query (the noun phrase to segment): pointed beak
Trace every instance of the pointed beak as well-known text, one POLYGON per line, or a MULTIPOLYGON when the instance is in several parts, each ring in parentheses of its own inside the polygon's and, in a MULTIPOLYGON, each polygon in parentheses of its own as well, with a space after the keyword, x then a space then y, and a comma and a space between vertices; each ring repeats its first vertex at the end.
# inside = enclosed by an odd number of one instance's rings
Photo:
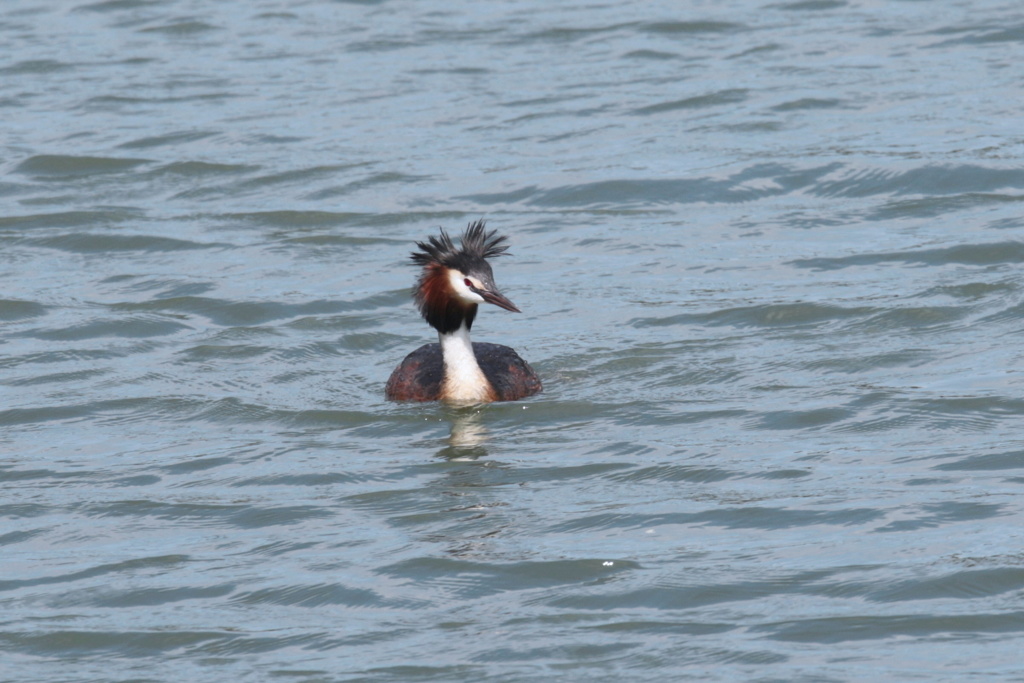
POLYGON ((496 305, 506 310, 513 312, 521 312, 512 302, 497 291, 474 290, 487 302, 496 305))

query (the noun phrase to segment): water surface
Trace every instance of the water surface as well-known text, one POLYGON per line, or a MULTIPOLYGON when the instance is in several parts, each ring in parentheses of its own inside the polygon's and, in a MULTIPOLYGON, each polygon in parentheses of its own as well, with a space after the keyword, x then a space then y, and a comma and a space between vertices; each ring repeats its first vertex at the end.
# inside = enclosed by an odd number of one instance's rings
POLYGON ((0 642, 6 678, 37 681, 789 680, 1019 680, 1024 626, 1024 440, 1020 334, 1024 326, 1019 53, 1024 36, 1024 12, 1014 4, 850 1, 604 4, 272 1, 207 3, 173 0, 40 3, 13 0, 0 9, 0 396, 0 642), (496 281, 524 313, 481 310, 474 338, 513 345, 542 375, 546 392, 526 401, 463 409, 384 402, 382 384, 403 355, 432 338, 409 301, 411 246, 443 225, 454 232, 478 217, 511 237, 513 257, 494 262, 496 281))

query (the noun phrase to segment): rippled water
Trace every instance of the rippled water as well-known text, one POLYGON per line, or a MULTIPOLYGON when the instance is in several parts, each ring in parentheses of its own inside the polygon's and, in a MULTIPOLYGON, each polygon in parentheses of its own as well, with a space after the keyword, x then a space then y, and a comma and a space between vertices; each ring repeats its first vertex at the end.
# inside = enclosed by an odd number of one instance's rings
POLYGON ((9 0, 0 10, 0 256, 0 582, 2 679, 30 681, 879 680, 1019 681, 1024 630, 1024 381, 1022 366, 1024 228, 1020 69, 1024 11, 1016 3, 843 1, 642 3, 220 2, 161 0, 49 3, 9 0), (481 310, 474 338, 513 345, 544 378, 545 393, 522 402, 467 409, 386 403, 382 384, 403 355, 432 338, 409 301, 411 244, 443 226, 455 231, 478 217, 511 236, 514 257, 495 262, 497 282, 525 313, 481 310))

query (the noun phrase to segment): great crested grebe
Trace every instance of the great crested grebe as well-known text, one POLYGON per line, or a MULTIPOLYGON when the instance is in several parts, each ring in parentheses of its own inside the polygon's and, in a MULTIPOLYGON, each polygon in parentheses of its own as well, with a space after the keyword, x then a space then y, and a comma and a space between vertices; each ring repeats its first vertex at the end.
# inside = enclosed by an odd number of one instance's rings
POLYGON ((441 228, 440 237, 430 236, 426 242, 417 242, 418 251, 411 253, 411 261, 423 269, 413 289, 413 298, 423 317, 438 332, 439 343, 427 344, 410 353, 392 373, 387 383, 385 392, 388 399, 402 401, 429 401, 440 400, 457 403, 476 403, 517 400, 540 392, 543 386, 533 369, 511 348, 499 344, 471 342, 469 333, 480 303, 490 303, 513 312, 521 311, 496 289, 490 264, 485 259, 505 255, 507 237, 485 230, 483 220, 469 224, 462 236, 460 248, 456 248, 448 234, 441 228))

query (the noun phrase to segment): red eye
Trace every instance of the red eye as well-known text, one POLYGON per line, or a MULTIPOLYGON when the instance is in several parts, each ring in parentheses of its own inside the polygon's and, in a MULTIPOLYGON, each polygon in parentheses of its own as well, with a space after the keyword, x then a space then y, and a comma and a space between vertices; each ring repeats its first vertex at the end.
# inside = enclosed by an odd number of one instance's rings
POLYGON ((465 280, 464 278, 464 283, 468 288, 473 289, 474 286, 472 282, 467 278, 465 280))

